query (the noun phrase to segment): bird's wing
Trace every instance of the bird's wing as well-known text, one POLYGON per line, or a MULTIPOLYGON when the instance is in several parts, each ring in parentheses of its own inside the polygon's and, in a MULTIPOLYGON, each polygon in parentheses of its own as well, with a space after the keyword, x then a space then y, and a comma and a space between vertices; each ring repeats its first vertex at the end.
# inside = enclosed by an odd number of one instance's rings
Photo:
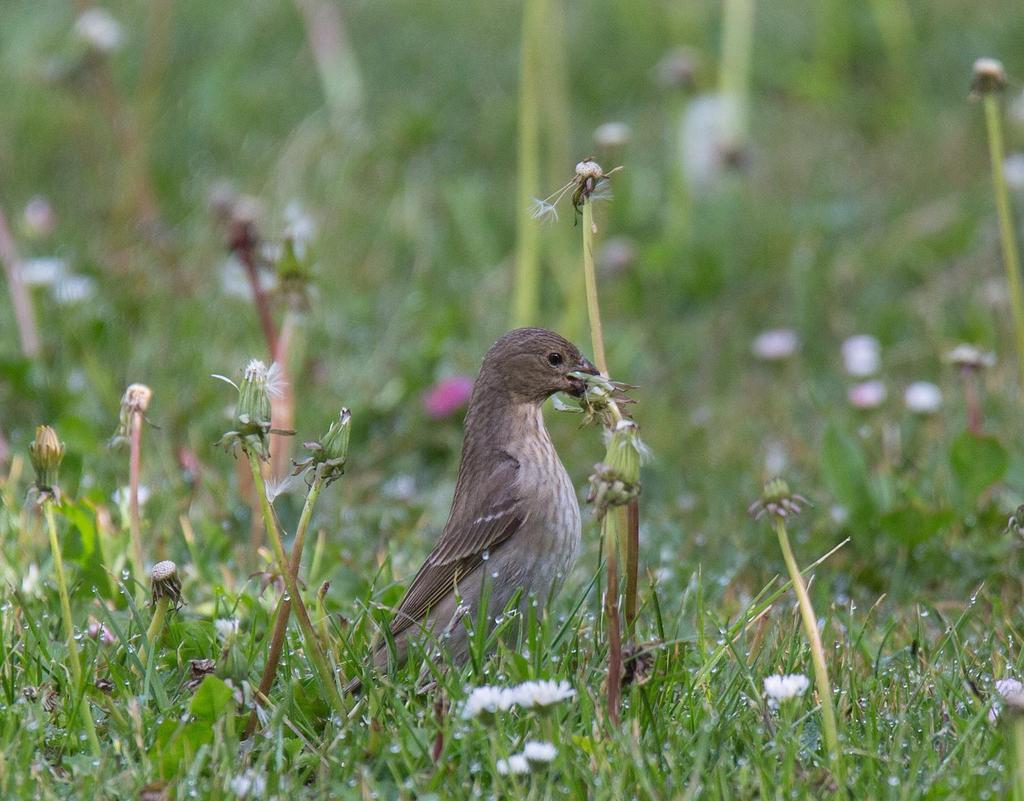
POLYGON ((520 464, 510 455, 503 452, 499 464, 483 476, 472 476, 475 483, 471 491, 464 492, 462 475, 457 487, 451 515, 439 540, 410 585, 398 609, 392 624, 392 634, 397 634, 420 620, 454 588, 459 580, 474 570, 485 559, 485 554, 512 536, 525 523, 526 515, 515 486, 520 464))

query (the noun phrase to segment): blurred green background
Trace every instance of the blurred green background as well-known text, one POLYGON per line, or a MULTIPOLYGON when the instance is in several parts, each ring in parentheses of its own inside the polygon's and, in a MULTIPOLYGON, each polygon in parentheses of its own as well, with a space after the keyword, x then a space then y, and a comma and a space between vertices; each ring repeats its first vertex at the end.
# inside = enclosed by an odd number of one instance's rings
MULTIPOLYGON (((343 403, 354 412, 352 469, 321 515, 338 596, 367 579, 373 560, 389 551, 396 576, 408 576, 444 519, 457 467, 461 414, 433 420, 421 404, 424 391, 448 375, 473 374, 487 346, 512 324, 517 225, 536 225, 542 266, 535 323, 557 328, 591 351, 581 308, 579 234, 568 205, 553 225, 521 220, 528 197, 517 183, 523 31, 521 3, 289 2, 208 3, 185 0, 105 3, 119 40, 106 50, 79 21, 90 4, 5 0, 0 11, 0 202, 28 276, 44 345, 40 359, 23 359, 8 295, 0 303, 0 430, 7 444, 4 463, 23 455, 36 423, 52 422, 70 445, 68 488, 103 505, 125 480, 125 456, 106 450, 124 386, 138 380, 154 388, 143 476, 152 493, 145 515, 172 554, 182 550, 177 518, 190 515, 207 558, 225 558, 247 541, 248 515, 227 456, 211 445, 227 427, 232 393, 210 373, 236 374, 245 360, 267 352, 244 280, 210 204, 226 183, 259 201, 258 230, 271 246, 290 234, 302 239, 313 272, 307 309, 274 294, 275 315, 294 326, 291 361, 299 442, 317 435, 343 403)), ((707 117, 723 81, 722 6, 715 2, 544 3, 538 31, 539 194, 555 190, 587 154, 624 170, 613 179, 614 198, 599 208, 600 292, 612 375, 640 386, 635 414, 656 457, 644 473, 643 566, 669 589, 682 591, 699 563, 725 592, 748 592, 777 570, 772 544, 745 515, 763 480, 779 471, 816 504, 796 540, 805 561, 852 535, 830 570, 835 598, 852 593, 959 597, 981 577, 1001 576, 1016 593, 1017 545, 1000 532, 1024 493, 1019 396, 981 107, 968 101, 972 62, 985 54, 1003 59, 1011 81, 1005 95, 1008 151, 1024 150, 1023 9, 1012 2, 779 2, 758 4, 752 35, 748 126, 741 146, 724 149, 707 117), (997 352, 998 365, 983 374, 986 446, 991 469, 976 489, 954 453, 965 424, 962 382, 942 356, 961 341, 997 352), (872 412, 851 408, 839 345, 854 333, 878 337, 888 400, 872 412), (776 327, 796 331, 801 345, 791 357, 766 363, 751 352, 757 334, 776 327), (944 394, 940 411, 923 416, 904 409, 903 389, 918 379, 936 383, 944 394), (611 121, 629 126, 621 143, 595 142, 595 128, 611 121)), ((576 420, 550 411, 547 418, 570 472, 581 488, 603 449, 594 430, 576 432, 576 420)), ((299 499, 278 502, 293 520, 299 499)))

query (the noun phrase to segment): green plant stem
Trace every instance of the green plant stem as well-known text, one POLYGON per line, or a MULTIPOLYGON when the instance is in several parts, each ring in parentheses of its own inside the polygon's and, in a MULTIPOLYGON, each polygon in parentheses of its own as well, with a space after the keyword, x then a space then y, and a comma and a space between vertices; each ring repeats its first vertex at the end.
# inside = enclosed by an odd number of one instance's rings
POLYGON ((724 121, 724 146, 729 149, 739 149, 746 143, 747 131, 747 110, 749 102, 749 87, 755 11, 754 0, 725 0, 722 34, 722 45, 720 81, 720 91, 727 103, 724 121))
MULTIPOLYGON (((256 698, 259 699, 268 696, 273 684, 282 651, 291 610, 291 598, 283 598, 280 602, 265 666, 256 698)), ((317 474, 308 492, 296 530, 295 538, 289 560, 288 570, 296 584, 304 546, 304 542, 313 510, 324 483, 322 478, 317 474)), ((258 720, 255 707, 247 723, 244 737, 248 738, 255 730, 258 720)))
POLYGON ((1010 757, 1013 787, 1013 801, 1024 801, 1024 715, 1014 709, 1011 713, 1013 717, 1011 724, 1012 728, 1011 738, 1012 742, 1012 751, 1010 757))
POLYGON ((582 229, 583 263, 586 288, 587 305, 592 345, 596 365, 603 376, 609 376, 603 339, 603 331, 599 306, 594 258, 594 243, 595 227, 591 202, 588 198, 583 204, 582 213, 582 229))
POLYGON ((247 449, 246 454, 250 464, 254 486, 257 493, 267 533, 285 583, 289 598, 294 606, 308 657, 318 675, 321 684, 331 706, 340 717, 344 718, 347 712, 336 682, 334 673, 329 666, 298 590, 297 580, 289 568, 289 560, 284 550, 277 521, 267 496, 265 483, 261 470, 259 457, 252 451, 247 449))
POLYGON ((810 646, 816 686, 820 697, 824 735, 835 778, 842 787, 844 780, 832 691, 825 660, 824 650, 814 611, 801 573, 792 552, 784 523, 779 519, 775 519, 774 526, 798 603, 804 628, 810 646))
POLYGON ((129 512, 130 556, 132 563, 132 572, 135 579, 135 592, 136 602, 139 606, 145 602, 145 581, 143 549, 141 535, 141 516, 139 500, 139 485, 141 469, 141 441, 143 416, 141 411, 135 411, 131 413, 129 481, 129 512))
POLYGON ((1017 345, 1017 353, 1021 380, 1024 381, 1024 295, 1021 284, 1019 255, 1009 194, 1005 179, 1004 164, 1004 152, 1001 111, 998 94, 994 92, 988 92, 983 97, 993 182, 993 187, 999 222, 1002 255, 1006 272, 1017 345))
POLYGON ((146 635, 145 644, 139 654, 139 660, 143 670, 145 671, 150 654, 156 651, 156 643, 162 633, 170 600, 168 596, 162 596, 157 600, 151 620, 146 635))
POLYGON ((540 258, 538 226, 529 213, 530 199, 538 194, 540 163, 540 115, 538 91, 540 80, 540 52, 545 0, 524 0, 520 60, 518 120, 516 277, 513 298, 512 319, 516 327, 536 324, 538 319, 540 258))
POLYGON ((75 683, 75 692, 70 694, 73 698, 79 690, 83 693, 81 709, 83 721, 93 756, 99 757, 101 752, 83 678, 83 672, 74 632, 73 621, 67 584, 54 515, 52 501, 44 501, 44 508, 55 572, 58 585, 62 615, 72 676, 75 683))
POLYGON ((618 566, 621 513, 625 510, 618 507, 608 510, 602 520, 606 564, 607 584, 605 596, 605 610, 609 653, 608 658, 607 687, 606 705, 609 721, 616 727, 620 721, 621 681, 622 671, 622 652, 618 595, 618 566))

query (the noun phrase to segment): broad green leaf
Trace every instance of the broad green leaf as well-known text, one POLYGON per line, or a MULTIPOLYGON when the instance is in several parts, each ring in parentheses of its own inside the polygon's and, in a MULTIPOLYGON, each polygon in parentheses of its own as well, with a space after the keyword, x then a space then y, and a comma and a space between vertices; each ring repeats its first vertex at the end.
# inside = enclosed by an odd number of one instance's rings
POLYGON ((873 507, 868 481, 869 476, 865 457, 858 443, 833 424, 829 424, 824 436, 821 454, 821 467, 824 480, 836 499, 849 510, 852 517, 862 519, 871 514, 873 507))
POLYGON ((203 680, 192 699, 190 706, 190 710, 197 720, 205 721, 211 723, 219 719, 230 709, 232 702, 232 691, 222 679, 212 675, 207 675, 203 680))
POLYGON ((105 563, 102 545, 95 521, 95 511, 83 501, 75 503, 66 503, 60 507, 60 512, 70 525, 70 530, 64 532, 61 537, 61 550, 65 559, 80 566, 79 584, 89 592, 93 586, 105 598, 110 599, 114 596, 105 563))
POLYGON ((982 493, 1005 476, 1009 463, 1009 455, 997 438, 990 435, 976 435, 964 430, 954 441, 950 453, 950 462, 954 476, 968 503, 974 505, 982 493))

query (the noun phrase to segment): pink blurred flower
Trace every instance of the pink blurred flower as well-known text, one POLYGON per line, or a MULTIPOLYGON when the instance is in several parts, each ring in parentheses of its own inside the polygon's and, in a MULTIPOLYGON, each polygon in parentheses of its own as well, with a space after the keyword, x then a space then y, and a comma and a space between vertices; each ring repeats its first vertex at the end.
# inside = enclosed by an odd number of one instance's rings
POLYGON ((450 416, 467 405, 473 388, 473 379, 467 376, 457 375, 442 379, 424 393, 423 398, 424 409, 428 416, 434 419, 442 419, 450 416))
POLYGON ((855 385, 848 390, 848 399, 851 405, 859 409, 876 409, 886 400, 887 392, 885 384, 878 380, 870 380, 855 385))
POLYGON ((93 619, 90 622, 87 629, 88 636, 92 638, 97 639, 103 644, 112 644, 116 642, 116 638, 105 625, 93 619))

